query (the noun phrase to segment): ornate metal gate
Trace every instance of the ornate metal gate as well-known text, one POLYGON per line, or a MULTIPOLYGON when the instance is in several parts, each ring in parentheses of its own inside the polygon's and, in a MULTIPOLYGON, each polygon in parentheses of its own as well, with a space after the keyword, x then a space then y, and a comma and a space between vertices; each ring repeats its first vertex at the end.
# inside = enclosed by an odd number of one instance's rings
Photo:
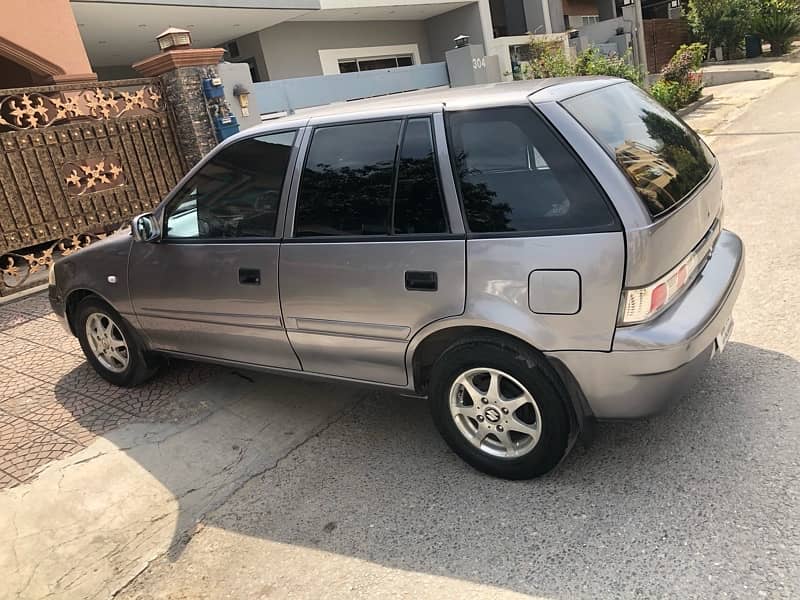
POLYGON ((85 87, 55 86, 0 91, 0 257, 0 274, 8 285, 23 278, 23 271, 34 271, 48 263, 57 247, 69 251, 83 246, 98 234, 126 222, 134 215, 150 208, 160 201, 185 172, 168 108, 163 99, 160 84, 155 78, 110 82, 85 87), (48 256, 14 253, 17 249, 30 247, 53 241, 48 256))

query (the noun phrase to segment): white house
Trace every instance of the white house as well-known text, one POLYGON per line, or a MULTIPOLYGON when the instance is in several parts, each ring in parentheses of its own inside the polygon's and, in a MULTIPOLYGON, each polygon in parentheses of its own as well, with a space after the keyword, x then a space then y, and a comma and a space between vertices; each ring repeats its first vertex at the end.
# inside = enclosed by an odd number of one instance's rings
POLYGON ((503 46, 494 40, 529 33, 546 34, 561 32, 570 27, 616 16, 621 0, 177 0, 72 0, 71 5, 93 69, 102 80, 136 76, 129 65, 157 51, 154 37, 168 26, 190 29, 196 47, 227 47, 227 60, 249 63, 254 82, 442 62, 457 35, 469 35, 473 43, 482 44, 489 54, 503 46))

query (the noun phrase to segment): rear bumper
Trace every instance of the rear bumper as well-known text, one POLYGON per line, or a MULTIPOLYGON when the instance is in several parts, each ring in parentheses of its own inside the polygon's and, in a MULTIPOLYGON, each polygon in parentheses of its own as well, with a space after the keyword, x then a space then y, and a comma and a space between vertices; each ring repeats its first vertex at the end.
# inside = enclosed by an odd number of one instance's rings
POLYGON ((740 237, 723 230, 716 244, 711 258, 694 284, 676 303, 652 322, 617 329, 611 352, 590 352, 570 351, 548 353, 549 357, 560 362, 574 377, 595 417, 603 419, 621 419, 642 417, 658 412, 680 397, 693 382, 713 355, 716 337, 721 333, 730 318, 744 278, 744 247, 740 237))

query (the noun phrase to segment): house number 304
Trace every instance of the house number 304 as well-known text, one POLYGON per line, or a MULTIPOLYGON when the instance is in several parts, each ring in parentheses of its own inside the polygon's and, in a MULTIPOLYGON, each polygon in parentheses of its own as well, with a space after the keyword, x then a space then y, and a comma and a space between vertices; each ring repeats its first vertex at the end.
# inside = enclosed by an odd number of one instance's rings
POLYGON ((485 56, 480 58, 474 58, 472 59, 473 67, 474 70, 485 69, 486 67, 486 60, 485 56))

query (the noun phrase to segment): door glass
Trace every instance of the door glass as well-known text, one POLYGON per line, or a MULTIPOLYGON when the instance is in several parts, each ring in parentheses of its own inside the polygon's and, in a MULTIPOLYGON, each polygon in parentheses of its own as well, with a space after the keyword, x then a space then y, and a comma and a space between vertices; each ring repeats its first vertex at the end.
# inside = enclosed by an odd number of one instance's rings
POLYGON ((560 233, 564 231, 610 231, 616 229, 615 218, 603 196, 576 158, 534 110, 526 107, 511 107, 449 113, 448 119, 451 153, 460 193, 470 231, 480 233, 514 232, 560 233))
POLYGON ((230 146, 218 153, 201 168, 170 203, 165 216, 167 239, 271 238, 275 236, 275 226, 282 188, 296 132, 285 132, 245 139, 230 146))
POLYGON ((295 225, 295 236, 342 236, 387 235, 390 227, 395 158, 402 121, 393 120, 317 128, 314 132, 300 184, 295 225))
POLYGON ((408 120, 404 133, 398 168, 398 178, 396 187, 393 234, 443 233, 448 230, 445 218, 443 199, 436 166, 430 120, 426 118, 408 120))

